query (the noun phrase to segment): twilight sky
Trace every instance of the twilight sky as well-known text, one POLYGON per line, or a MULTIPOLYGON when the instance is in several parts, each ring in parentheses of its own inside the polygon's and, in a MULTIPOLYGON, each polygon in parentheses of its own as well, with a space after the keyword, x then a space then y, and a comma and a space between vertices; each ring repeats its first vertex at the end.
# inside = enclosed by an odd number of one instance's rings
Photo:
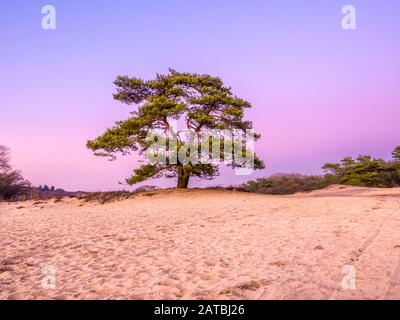
MULTIPOLYGON (((166 73, 170 67, 182 72, 208 73, 221 77, 235 94, 251 102, 254 107, 246 114, 262 137, 255 147, 268 168, 249 177, 237 177, 228 169, 210 185, 235 183, 278 172, 321 173, 320 167, 326 161, 337 161, 348 155, 368 154, 389 159, 391 150, 400 143, 400 2, 396 0, 275 0, 271 1, 205 0, 200 1, 98 0, 87 1, 59 0, 40 1, 32 0, 1 0, 0 7, 0 143, 12 148, 13 164, 35 185, 46 184, 71 190, 107 190, 127 188, 119 185, 137 164, 134 156, 122 158, 114 162, 95 157, 85 146, 87 140, 94 138, 115 122, 128 116, 130 108, 112 99, 114 77, 123 74, 151 79, 157 73, 166 73), (357 9, 357 29, 344 31, 341 27, 341 8, 348 3, 357 9), (53 4, 57 11, 56 30, 43 30, 41 26, 41 7, 47 4, 53 4)), ((168 186, 176 183, 162 181, 161 185, 168 186)))

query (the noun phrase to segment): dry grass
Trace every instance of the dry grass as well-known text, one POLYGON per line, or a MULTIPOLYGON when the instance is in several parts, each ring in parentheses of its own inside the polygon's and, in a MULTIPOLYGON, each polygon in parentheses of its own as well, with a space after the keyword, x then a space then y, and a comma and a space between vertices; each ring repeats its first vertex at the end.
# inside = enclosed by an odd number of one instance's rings
POLYGON ((37 201, 33 203, 34 207, 36 205, 44 204, 47 202, 41 201, 37 201))
POLYGON ((134 197, 134 193, 126 191, 117 191, 113 192, 98 192, 81 194, 76 196, 76 198, 85 202, 98 202, 102 204, 128 199, 134 197))
POLYGON ((286 266, 287 263, 284 261, 277 261, 269 263, 271 266, 283 267, 286 266))
POLYGON ((151 192, 146 192, 148 193, 144 193, 143 196, 149 196, 147 197, 153 196, 157 193, 151 192))
POLYGON ((260 280, 257 280, 259 281, 254 280, 240 284, 231 288, 227 288, 219 292, 219 295, 229 295, 233 293, 238 290, 243 291, 255 291, 261 288, 266 286, 271 285, 271 281, 264 279, 260 280))
POLYGON ((266 280, 254 281, 254 280, 249 282, 241 284, 235 287, 241 290, 256 290, 264 286, 270 285, 271 283, 270 281, 266 280))

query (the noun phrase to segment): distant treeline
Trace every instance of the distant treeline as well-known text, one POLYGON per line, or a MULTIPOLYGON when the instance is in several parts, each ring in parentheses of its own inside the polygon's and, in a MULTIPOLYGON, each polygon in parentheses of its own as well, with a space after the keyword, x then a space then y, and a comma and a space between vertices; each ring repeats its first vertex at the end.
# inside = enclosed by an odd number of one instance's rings
MULTIPOLYGON (((270 177, 258 179, 254 181, 250 181, 237 188, 244 191, 277 195, 311 191, 324 188, 333 184, 340 184, 354 186, 383 188, 400 187, 400 145, 392 153, 392 158, 389 162, 382 159, 376 159, 366 155, 360 156, 355 159, 348 157, 345 158, 338 163, 327 163, 323 165, 324 175, 317 175, 309 176, 297 174, 277 174, 270 177)), ((69 196, 79 194, 79 192, 67 192, 61 189, 57 189, 53 186, 49 187, 47 185, 36 187, 31 186, 29 182, 23 178, 19 171, 12 169, 10 164, 9 149, 0 145, 0 200, 21 200, 69 196)), ((147 186, 136 189, 136 192, 152 190, 156 187, 147 186)), ((104 193, 98 193, 91 197, 100 195, 104 199, 104 193)))
POLYGON ((0 200, 23 200, 54 197, 57 196, 65 196, 70 194, 61 189, 56 189, 54 186, 50 187, 46 186, 33 187, 28 180, 24 179, 20 172, 20 171, 13 169, 10 163, 10 152, 7 147, 0 145, 0 200))
POLYGON ((292 194, 298 192, 306 192, 324 188, 333 184, 339 184, 362 187, 388 188, 400 186, 400 147, 397 147, 392 153, 392 158, 389 162, 382 159, 376 159, 366 155, 360 156, 356 159, 349 157, 345 158, 338 163, 326 163, 322 168, 326 174, 319 176, 308 176, 296 174, 278 174, 270 177, 258 179, 254 181, 249 181, 241 186, 245 191, 269 194, 292 194))

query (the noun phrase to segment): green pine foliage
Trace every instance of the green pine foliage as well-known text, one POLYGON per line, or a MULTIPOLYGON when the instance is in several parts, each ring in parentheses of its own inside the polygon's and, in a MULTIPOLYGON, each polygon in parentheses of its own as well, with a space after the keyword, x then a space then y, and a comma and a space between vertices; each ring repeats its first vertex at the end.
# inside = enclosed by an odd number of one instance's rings
MULTIPOLYGON (((155 79, 146 81, 138 78, 131 78, 127 76, 118 76, 114 83, 117 88, 114 99, 135 107, 130 118, 116 123, 113 127, 108 129, 100 136, 94 140, 88 141, 87 146, 99 156, 108 156, 114 160, 117 153, 128 154, 133 151, 143 155, 150 147, 149 142, 146 138, 149 131, 157 129, 161 132, 157 139, 173 138, 177 140, 176 145, 168 148, 169 157, 174 158, 180 152, 187 150, 191 144, 184 140, 171 124, 172 120, 178 120, 187 126, 183 129, 198 133, 202 130, 217 129, 236 129, 244 132, 248 129, 252 129, 252 122, 244 120, 244 111, 251 107, 250 103, 233 95, 231 89, 225 86, 220 78, 215 77, 205 74, 181 73, 171 69, 168 74, 158 74, 155 79)), ((194 176, 207 179, 211 179, 218 174, 218 164, 198 164, 167 161, 159 161, 154 164, 145 164, 133 170, 133 175, 125 181, 131 185, 153 178, 165 177, 169 178, 178 177, 177 188, 187 188, 190 177, 194 176)), ((254 169, 263 169, 265 164, 254 154, 254 169)), ((247 167, 249 163, 245 163, 232 159, 231 167, 247 167)), ((259 135, 255 135, 255 139, 259 139, 259 135)))
POLYGON ((326 163, 323 167, 326 173, 325 178, 329 180, 340 184, 363 187, 374 187, 379 188, 400 186, 400 147, 398 147, 392 153, 393 157, 393 161, 386 161, 382 159, 376 159, 366 155, 360 156, 356 159, 349 157, 344 158, 340 163, 326 163))

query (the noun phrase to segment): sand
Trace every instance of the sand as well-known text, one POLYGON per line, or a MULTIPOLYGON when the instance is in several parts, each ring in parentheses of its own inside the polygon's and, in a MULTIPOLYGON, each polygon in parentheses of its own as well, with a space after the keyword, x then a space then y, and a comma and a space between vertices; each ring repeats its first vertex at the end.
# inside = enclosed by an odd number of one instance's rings
POLYGON ((400 299, 400 189, 365 189, 334 186, 325 190, 288 196, 271 196, 212 190, 164 191, 138 195, 134 198, 102 205, 68 198, 60 201, 0 203, 0 299, 400 299))

